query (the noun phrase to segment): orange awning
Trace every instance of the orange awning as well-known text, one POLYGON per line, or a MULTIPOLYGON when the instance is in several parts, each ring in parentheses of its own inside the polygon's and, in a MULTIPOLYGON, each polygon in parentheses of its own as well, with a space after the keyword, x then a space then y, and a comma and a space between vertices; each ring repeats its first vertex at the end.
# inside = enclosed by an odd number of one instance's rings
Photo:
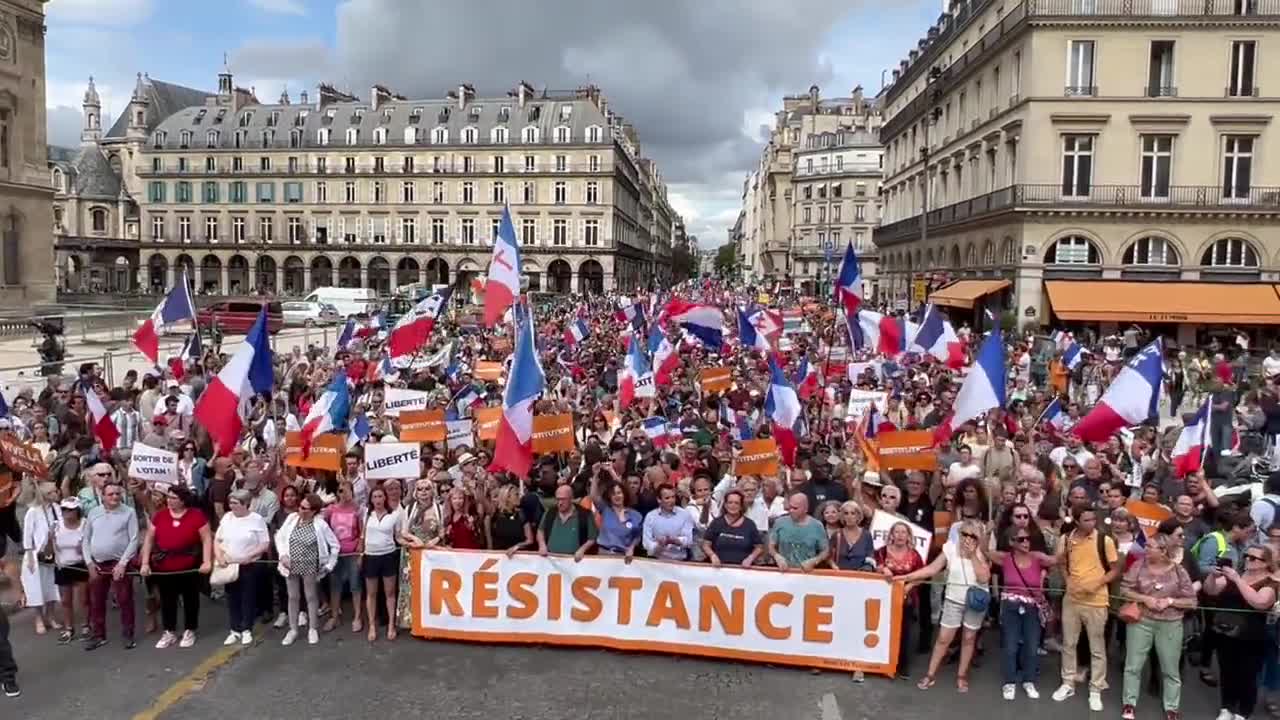
POLYGON ((936 291, 929 296, 929 302, 936 305, 961 308, 972 308, 978 299, 985 296, 1002 290, 1010 285, 1009 280, 959 280, 936 291))
POLYGON ((1256 325, 1280 325, 1280 296, 1275 285, 1262 283, 1154 282, 1051 280, 1044 281, 1053 313, 1063 320, 1129 323, 1133 322, 1256 325))

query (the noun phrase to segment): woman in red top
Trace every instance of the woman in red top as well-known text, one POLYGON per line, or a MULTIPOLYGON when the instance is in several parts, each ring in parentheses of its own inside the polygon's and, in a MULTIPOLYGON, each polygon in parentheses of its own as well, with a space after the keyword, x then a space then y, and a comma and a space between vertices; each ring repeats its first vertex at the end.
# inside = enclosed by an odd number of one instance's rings
POLYGON ((449 492, 445 515, 445 546, 461 549, 484 549, 482 529, 471 496, 462 488, 454 488, 449 492))
MULTIPOLYGON (((874 553, 875 564, 890 582, 896 576, 905 575, 925 567, 923 559, 914 546, 914 535, 907 522, 899 521, 891 526, 886 544, 874 553)), ((918 590, 912 587, 905 597, 898 626, 900 628, 897 677, 906 680, 909 676, 910 642, 909 631, 916 623, 915 615, 918 604, 918 590)))
POLYGON ((155 513, 146 532, 141 555, 141 573, 145 578, 154 575, 154 583, 159 592, 164 633, 156 645, 157 649, 169 648, 177 639, 177 607, 180 599, 184 612, 184 631, 178 646, 185 648, 193 646, 199 622, 199 592, 204 576, 211 572, 212 562, 211 530, 205 515, 193 505, 194 499, 189 488, 174 484, 165 491, 166 506, 155 513))

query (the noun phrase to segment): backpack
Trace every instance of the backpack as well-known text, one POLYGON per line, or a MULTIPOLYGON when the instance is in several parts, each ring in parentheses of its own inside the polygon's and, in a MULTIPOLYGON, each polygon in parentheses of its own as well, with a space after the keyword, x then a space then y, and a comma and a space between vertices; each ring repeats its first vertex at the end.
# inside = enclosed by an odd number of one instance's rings
MULTIPOLYGON (((1109 573, 1111 569, 1111 563, 1108 558, 1106 551, 1106 543, 1110 536, 1105 533, 1100 529, 1095 529, 1096 549, 1100 563, 1104 573, 1109 573)), ((1070 558, 1070 544, 1067 544, 1064 556, 1064 570, 1069 572, 1070 558)), ((1069 541, 1067 537, 1064 537, 1063 542, 1069 541)))

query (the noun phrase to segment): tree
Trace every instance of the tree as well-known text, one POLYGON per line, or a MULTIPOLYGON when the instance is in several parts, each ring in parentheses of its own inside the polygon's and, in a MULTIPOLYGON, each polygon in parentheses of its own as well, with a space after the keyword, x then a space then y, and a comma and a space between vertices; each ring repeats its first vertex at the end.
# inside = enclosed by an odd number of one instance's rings
POLYGON ((695 276, 697 272, 697 258, 690 252, 688 248, 682 245, 678 245, 673 249, 672 256, 672 269, 673 281, 678 282, 695 276))
POLYGON ((735 273, 736 267, 736 246, 731 243, 726 243, 718 248, 714 262, 714 266, 717 273, 722 276, 729 276, 735 273))

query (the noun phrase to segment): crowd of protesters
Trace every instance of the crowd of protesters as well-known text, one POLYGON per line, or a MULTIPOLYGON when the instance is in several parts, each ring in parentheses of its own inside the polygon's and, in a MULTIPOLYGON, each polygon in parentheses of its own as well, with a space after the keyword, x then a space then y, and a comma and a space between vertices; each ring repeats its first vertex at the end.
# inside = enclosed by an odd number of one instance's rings
MULTIPOLYGON (((341 631, 390 640, 410 625, 408 552, 442 547, 570 555, 602 554, 807 572, 818 570, 871 572, 907 585, 896 675, 928 691, 954 661, 956 692, 968 693, 970 671, 985 655, 999 658, 1002 698, 1068 702, 1079 690, 1095 712, 1114 680, 1122 718, 1130 718, 1152 687, 1168 719, 1178 717, 1184 676, 1218 688, 1220 720, 1252 717, 1280 686, 1280 643, 1272 614, 1280 579, 1280 474, 1252 504, 1220 501, 1201 471, 1178 478, 1170 459, 1172 441, 1158 417, 1101 443, 1083 443, 1070 433, 1142 341, 1138 330, 1084 344, 1092 353, 1068 369, 1059 344, 1029 335, 1012 339, 1007 349, 1008 405, 958 429, 937 451, 936 472, 870 468, 845 405, 852 388, 887 392, 885 407, 873 409, 888 428, 933 429, 947 418, 965 373, 920 354, 889 358, 841 351, 842 324, 820 303, 801 304, 803 321, 775 349, 789 376, 806 360, 826 375, 804 399, 804 426, 794 464, 775 475, 734 475, 733 458, 745 436, 767 437, 768 359, 731 341, 713 350, 669 327, 681 360, 653 397, 619 410, 617 395, 627 337, 646 334, 617 297, 596 297, 534 308, 547 390, 536 411, 572 413, 578 434, 573 452, 539 457, 527 478, 491 469, 493 442, 423 443, 421 473, 398 481, 365 478, 362 445, 397 439, 398 422, 384 411, 387 386, 427 391, 429 406, 466 414, 501 402, 501 382, 479 380, 469 372, 480 360, 503 361, 510 351, 510 330, 478 332, 443 317, 422 357, 432 357, 452 343, 445 362, 419 364, 375 381, 381 345, 370 336, 343 350, 298 347, 275 356, 276 391, 256 399, 238 447, 218 455, 192 411, 207 382, 228 359, 211 351, 175 376, 169 366, 110 387, 95 365, 9 398, 8 428, 48 455, 48 478, 19 477, 0 504, 0 542, 13 541, 7 571, 19 579, 35 634, 92 652, 113 640, 108 610, 118 612, 117 641, 133 649, 144 637, 159 650, 199 643, 213 595, 230 623, 224 644, 250 644, 275 629, 283 646, 341 631), (282 446, 337 373, 353 381, 354 414, 366 417, 368 435, 352 441, 338 473, 286 465, 282 446), (130 448, 138 442, 178 453, 178 483, 158 487, 127 476, 130 448), (86 393, 97 393, 121 435, 114 448, 104 451, 87 421, 86 393), (732 387, 722 394, 702 391, 698 370, 714 365, 731 367, 732 387), (1164 509, 1168 518, 1144 529, 1129 503, 1164 509), (643 420, 661 416, 677 432, 653 438, 643 420), (869 525, 880 512, 892 516, 887 536, 874 540, 869 525), (1065 413, 1050 423, 1041 414, 1056 397, 1065 413), (916 528, 934 534, 928 551, 917 550, 916 528), (581 319, 590 334, 570 340, 565 330, 581 319), (143 594, 141 628, 135 617, 135 593, 143 594)), ((1170 352, 1166 360, 1164 413, 1174 417, 1208 399, 1225 429, 1215 430, 1212 455, 1232 448, 1232 429, 1280 435, 1280 354, 1272 353, 1257 375, 1221 354, 1170 352)), ((679 291, 726 308, 745 300, 724 287, 697 283, 679 291)), ((961 327, 969 354, 982 337, 961 327)), ((5 690, 18 685, 0 669, 5 690)))

